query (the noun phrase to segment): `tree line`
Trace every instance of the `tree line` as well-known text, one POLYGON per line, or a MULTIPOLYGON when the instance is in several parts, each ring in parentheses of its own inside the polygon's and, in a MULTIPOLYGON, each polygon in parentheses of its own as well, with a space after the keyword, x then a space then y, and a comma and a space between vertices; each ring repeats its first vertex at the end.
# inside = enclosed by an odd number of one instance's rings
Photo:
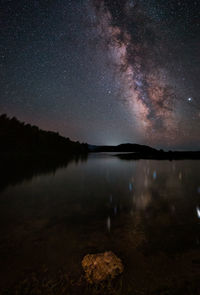
POLYGON ((55 153, 68 153, 72 154, 87 153, 88 149, 88 145, 77 142, 72 141, 68 138, 63 137, 57 132, 47 131, 43 130, 36 126, 24 123, 20 121, 15 117, 9 118, 5 113, 0 116, 0 152, 7 153, 55 153))

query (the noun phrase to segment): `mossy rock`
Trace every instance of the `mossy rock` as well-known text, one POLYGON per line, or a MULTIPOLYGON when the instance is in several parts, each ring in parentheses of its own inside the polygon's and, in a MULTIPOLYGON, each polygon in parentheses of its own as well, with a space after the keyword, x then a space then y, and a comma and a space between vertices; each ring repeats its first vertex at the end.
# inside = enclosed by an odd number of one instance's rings
POLYGON ((109 251, 110 252, 106 252, 97 254, 89 254, 85 256, 84 257, 82 261, 82 266, 84 270, 86 279, 90 284, 96 284, 106 280, 110 280, 115 278, 115 277, 123 272, 123 265, 121 261, 113 252, 109 251))

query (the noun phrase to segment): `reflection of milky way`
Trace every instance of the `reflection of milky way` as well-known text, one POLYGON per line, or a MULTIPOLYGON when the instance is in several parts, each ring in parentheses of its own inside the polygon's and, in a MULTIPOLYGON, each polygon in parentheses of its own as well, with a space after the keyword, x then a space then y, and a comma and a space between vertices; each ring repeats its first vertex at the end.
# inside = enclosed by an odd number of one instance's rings
POLYGON ((160 50, 162 46, 162 42, 154 25, 148 18, 138 5, 134 5, 134 1, 124 1, 123 4, 119 3, 111 4, 114 2, 105 0, 94 2, 97 15, 99 32, 103 39, 111 56, 116 73, 119 79, 124 98, 128 103, 129 108, 137 120, 136 119, 137 128, 147 136, 153 140, 163 137, 163 131, 165 131, 166 140, 171 139, 175 136, 176 127, 175 120, 175 114, 173 110, 175 95, 167 80, 167 75, 166 71, 162 65, 162 60, 160 56, 160 50))

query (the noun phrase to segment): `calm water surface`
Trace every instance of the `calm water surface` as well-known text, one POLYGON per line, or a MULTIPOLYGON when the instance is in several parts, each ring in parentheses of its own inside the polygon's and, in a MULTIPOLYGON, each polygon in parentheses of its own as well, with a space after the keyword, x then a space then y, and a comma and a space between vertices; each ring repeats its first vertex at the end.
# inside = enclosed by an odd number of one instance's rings
MULTIPOLYGON (((14 185, 8 184, 0 193, 0 285, 2 292, 14 294, 15 286, 25 279, 29 280, 33 273, 42 279, 48 272, 48 277, 55 276, 60 272, 67 274, 75 281, 82 275, 81 260, 85 254, 102 252, 110 250, 122 259, 125 268, 117 294, 200 294, 199 282, 200 270, 200 161, 159 161, 153 160, 123 161, 111 155, 102 154, 89 156, 88 160, 83 162, 72 162, 67 166, 45 174, 39 174, 14 185)), ((18 293, 27 294, 31 291, 18 291, 18 293)))

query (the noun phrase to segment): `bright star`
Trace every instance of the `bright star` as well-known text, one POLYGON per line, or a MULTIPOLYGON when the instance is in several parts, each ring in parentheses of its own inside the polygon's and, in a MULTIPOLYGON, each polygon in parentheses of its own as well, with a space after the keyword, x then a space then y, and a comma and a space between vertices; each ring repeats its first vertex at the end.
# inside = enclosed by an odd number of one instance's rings
POLYGON ((190 97, 187 99, 190 103, 192 101, 192 97, 190 97))

